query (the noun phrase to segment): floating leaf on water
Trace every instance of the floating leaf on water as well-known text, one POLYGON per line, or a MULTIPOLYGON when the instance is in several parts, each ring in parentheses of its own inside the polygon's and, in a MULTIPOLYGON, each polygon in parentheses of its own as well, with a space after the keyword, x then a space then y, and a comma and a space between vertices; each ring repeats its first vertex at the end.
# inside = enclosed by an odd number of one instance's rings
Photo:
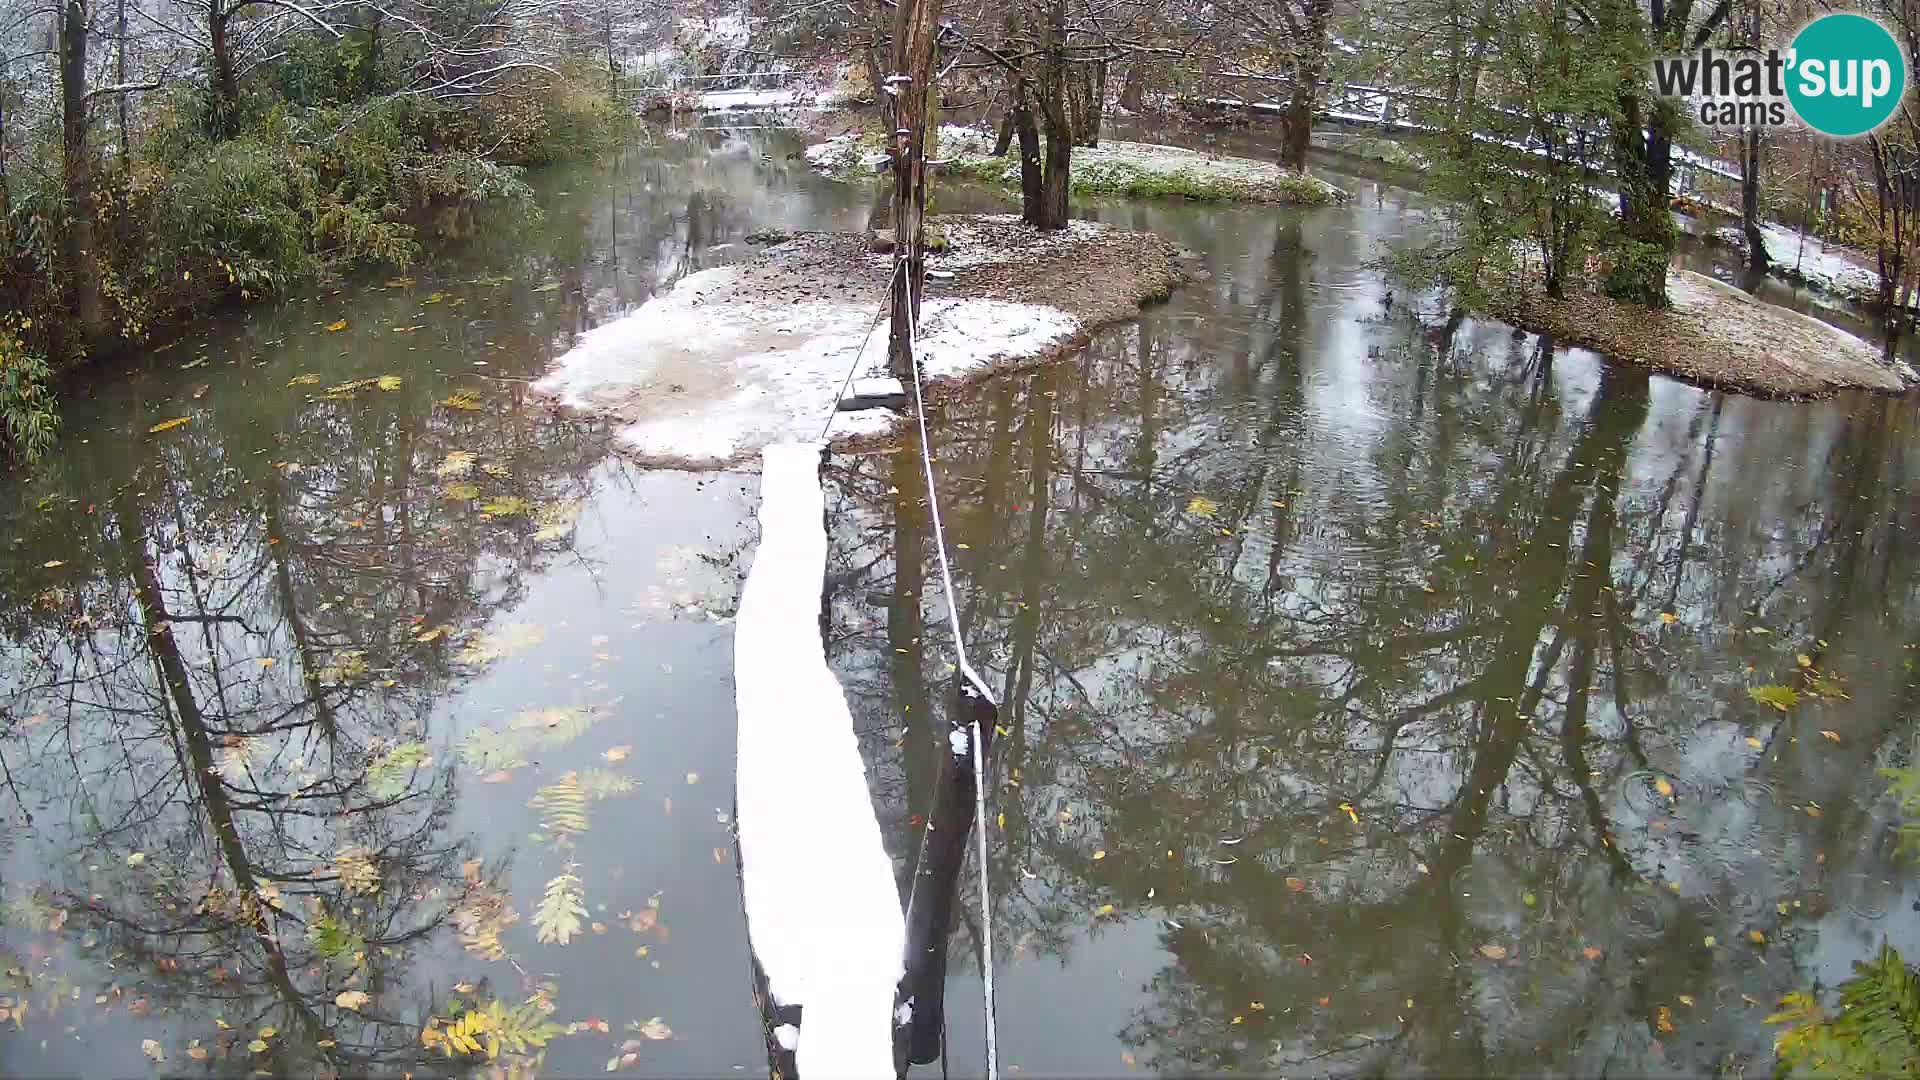
POLYGON ((659 1041, 668 1039, 672 1037, 672 1030, 662 1018, 655 1016, 640 1026, 639 1031, 642 1036, 649 1040, 659 1041))
POLYGON ((334 322, 327 324, 325 328, 328 332, 338 332, 346 330, 350 324, 347 319, 341 319, 334 322))
POLYGON ((1215 501, 1203 496, 1195 495, 1190 500, 1187 506, 1187 512, 1196 516, 1212 518, 1217 513, 1218 505, 1215 501))
POLYGON ((533 293, 549 293, 557 291, 563 286, 558 282, 549 282, 533 289, 533 293))
POLYGON ((515 731, 535 732, 549 745, 563 745, 577 738, 590 728, 595 718, 594 710, 583 706, 565 708, 555 707, 521 712, 514 717, 511 726, 515 731))
POLYGON ((568 863, 561 873, 548 882, 542 899, 536 908, 533 918, 537 931, 537 941, 554 943, 564 946, 578 933, 588 912, 583 902, 582 882, 574 874, 575 864, 568 863))
POLYGON ((342 1009, 353 1010, 358 1010, 370 1003, 370 996, 367 992, 360 990, 346 990, 336 995, 335 1004, 342 1009))
POLYGON ((1756 945, 1765 945, 1767 940, 1764 932, 1757 929, 1748 931, 1747 935, 1750 942, 1756 945))
POLYGON ((289 386, 302 385, 316 385, 321 381, 321 377, 317 374, 313 373, 302 373, 291 378, 288 383, 289 386))
POLYGON ((164 432, 190 423, 192 418, 188 416, 169 419, 152 425, 149 429, 150 435, 164 432))
POLYGON ((475 880, 466 896, 454 909, 451 917, 464 948, 489 960, 501 960, 507 954, 500 936, 505 929, 518 921, 520 916, 502 893, 475 880))
POLYGON ((436 475, 442 478, 451 479, 468 475, 473 469, 477 456, 474 452, 466 450, 454 450, 448 452, 444 459, 435 469, 436 475))
POLYGON ((380 875, 371 852, 363 847, 351 846, 342 849, 335 854, 334 869, 343 887, 349 894, 366 896, 377 893, 380 886, 380 875))
POLYGON ((1498 944, 1487 944, 1480 947, 1481 954, 1489 959, 1496 960, 1502 960, 1508 957, 1508 950, 1505 946, 1498 944))
POLYGON ((587 793, 589 799, 610 799, 614 796, 623 796, 635 789, 634 778, 606 769, 584 769, 580 775, 580 790, 587 793))
POLYGON ((1838 743, 1842 741, 1840 735, 1837 731, 1829 729, 1823 729, 1819 732, 1821 736, 1831 742, 1838 743))
POLYGON ((1799 667, 1804 668, 1811 668, 1813 664, 1812 658, 1807 653, 1796 653, 1796 661, 1799 667))
POLYGON ((1285 883, 1289 890, 1296 893, 1301 893, 1307 890, 1307 883, 1302 879, 1298 877, 1286 877, 1285 883))
POLYGON ((632 748, 629 744, 608 748, 601 756, 609 763, 616 763, 624 760, 630 755, 632 748))
POLYGON ((456 746, 457 755, 472 768, 486 771, 507 770, 527 765, 525 750, 519 734, 486 727, 470 729, 456 746))
POLYGON ((164 1062, 166 1057, 164 1049, 157 1040, 149 1038, 142 1040, 141 1047, 143 1054, 156 1062, 164 1062))
POLYGON ((1677 615, 1672 612, 1661 612, 1658 617, 1662 623, 1668 625, 1672 625, 1678 621, 1677 615))
POLYGON ((441 402, 445 407, 466 411, 475 411, 482 408, 482 402, 478 392, 468 389, 461 389, 454 392, 441 402))
POLYGON ((366 775, 369 791, 375 798, 383 801, 395 798, 402 793, 414 769, 429 760, 429 748, 423 742, 407 742, 395 746, 384 753, 369 767, 366 775))
POLYGON ((1095 912, 1095 917, 1103 917, 1112 915, 1115 909, 1114 905, 1109 903, 1100 906, 1095 912))
POLYGON ((466 481, 457 481, 447 485, 445 492, 445 497, 450 500, 463 502, 477 499, 481 492, 476 484, 466 481))
POLYGON ((1360 821, 1357 815, 1355 808, 1349 803, 1344 802, 1339 804, 1338 808, 1342 810, 1347 814, 1354 825, 1359 825, 1360 821))
POLYGON ((458 658, 463 663, 483 663, 509 656, 540 644, 546 637, 544 628, 536 624, 516 622, 507 624, 482 636, 464 647, 458 658))
POLYGON ((541 787, 529 802, 529 806, 542 811, 543 824, 547 831, 565 837, 587 831, 589 826, 587 811, 587 795, 580 785, 577 773, 568 772, 554 783, 541 787))
POLYGON ((481 505, 480 510, 483 517, 524 516, 533 510, 533 504, 522 497, 509 495, 489 500, 481 505))
POLYGON ((1674 797, 1675 791, 1673 784, 1664 776, 1660 776, 1655 778, 1653 787, 1663 797, 1670 799, 1674 797))
POLYGON ((250 1052, 257 1054, 266 1052, 269 1048, 268 1043, 260 1039, 254 1039, 249 1042, 247 1047, 250 1052))
POLYGON ((1756 703, 1770 706, 1780 711, 1784 712, 1800 702, 1800 694, 1793 688, 1781 684, 1747 688, 1749 695, 1756 703))
POLYGON ((1759 738, 1750 736, 1745 739, 1747 745, 1754 749, 1762 749, 1765 745, 1759 738))
POLYGON ((145 853, 136 851, 126 856, 125 862, 128 867, 138 867, 144 864, 147 857, 145 853))
POLYGON ((1603 954, 1601 949, 1597 947, 1589 945, 1583 949, 1583 954, 1586 959, 1593 960, 1600 959, 1603 954))
POLYGON ((1670 1034, 1676 1030, 1672 1020, 1671 1008, 1665 1005, 1658 1007, 1656 1018, 1656 1026, 1661 1033, 1670 1034))
POLYGON ((579 514, 583 504, 580 499, 568 499, 541 506, 533 517, 537 527, 533 537, 538 541, 563 540, 579 514))
POLYGON ((1093 853, 1092 858, 1095 861, 1105 860, 1107 853, 1103 848, 1102 850, 1097 850, 1093 853))
POLYGON ((378 377, 375 384, 381 391, 398 391, 403 384, 402 377, 395 375, 389 374, 378 377))

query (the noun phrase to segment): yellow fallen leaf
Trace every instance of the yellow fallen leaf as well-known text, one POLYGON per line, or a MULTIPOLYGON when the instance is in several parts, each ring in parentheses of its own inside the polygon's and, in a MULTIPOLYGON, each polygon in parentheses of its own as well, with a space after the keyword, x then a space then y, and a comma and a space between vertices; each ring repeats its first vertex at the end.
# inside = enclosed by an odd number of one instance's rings
POLYGON ((1810 668, 1813 662, 1810 656, 1804 653, 1796 653, 1796 662, 1802 668, 1810 668))
POLYGON ((1841 741, 1841 737, 1837 731, 1826 729, 1820 731, 1821 736, 1832 742, 1838 743, 1841 741))
POLYGON ((609 748, 601 756, 610 763, 624 761, 630 754, 632 749, 631 745, 622 745, 609 748))
POLYGON ((358 1010, 368 1004, 371 996, 363 990, 344 990, 335 997, 335 1005, 343 1009, 358 1010))
POLYGON ((1679 994, 1678 1000, 1683 1006, 1692 1007, 1695 1005, 1695 1000, 1691 995, 1683 994, 1679 994))
POLYGON ((1583 954, 1587 960, 1595 960, 1600 959, 1603 954, 1602 950, 1597 947, 1589 945, 1583 949, 1583 954))
POLYGON ((1107 854, 1103 848, 1102 850, 1096 850, 1092 857, 1096 861, 1103 860, 1107 854))
POLYGON ((1671 1034, 1676 1030, 1672 1021, 1671 1008, 1663 1005, 1658 1008, 1656 1019, 1656 1026, 1661 1033, 1671 1034))
POLYGON ((316 385, 322 380, 318 374, 310 373, 303 373, 296 376, 289 380, 288 386, 301 385, 316 385))
POLYGON ((134 852, 127 855, 125 861, 127 866, 132 867, 138 867, 144 864, 146 857, 145 853, 141 852, 134 852))
POLYGON ((377 388, 383 391, 398 391, 403 384, 402 377, 395 375, 385 375, 379 377, 376 381, 377 388))
POLYGON ((1748 938, 1753 944, 1760 945, 1764 945, 1767 939, 1763 931, 1755 929, 1748 932, 1748 938))
POLYGON ((142 1040, 141 1046, 143 1054, 156 1062, 165 1062, 165 1050, 158 1041, 149 1038, 142 1040))
POLYGON ((1674 788, 1670 781, 1664 777, 1658 777, 1655 781, 1655 789, 1662 797, 1672 798, 1674 795, 1674 788))
POLYGON ((149 428, 149 433, 160 433, 191 423, 191 417, 177 417, 157 423, 149 428))
POLYGON ((1765 746, 1761 740, 1755 737, 1750 736, 1745 739, 1746 744, 1755 749, 1761 749, 1765 746))
POLYGON ((1493 960, 1502 960, 1508 956, 1508 951, 1505 946, 1497 944, 1487 944, 1480 947, 1480 952, 1486 957, 1493 960))
POLYGON ((206 1048, 199 1046, 193 1046, 186 1050, 187 1055, 194 1061, 206 1061, 210 1057, 209 1052, 206 1048))
POLYGON ((1113 904, 1105 904, 1096 909, 1095 913, 1096 917, 1103 917, 1112 915, 1115 909, 1113 904))
POLYGON ((49 560, 43 563, 43 568, 50 569, 58 568, 65 565, 64 560, 53 559, 55 560, 49 560))
POLYGON ((267 1052, 268 1045, 264 1040, 258 1039, 254 1039, 248 1043, 248 1050, 255 1054, 267 1052))
POLYGON ((1677 616, 1671 612, 1661 612, 1659 616, 1661 623, 1671 625, 1678 621, 1677 616))
POLYGON ((258 1031, 259 1037, 263 1039, 272 1039, 277 1033, 277 1029, 272 1026, 263 1026, 258 1031))
POLYGON ((1343 803, 1339 804, 1339 809, 1344 810, 1354 824, 1359 826, 1360 822, 1357 813, 1350 803, 1343 803))
POLYGON ((1191 498, 1186 511, 1200 517, 1212 517, 1218 511, 1218 504, 1212 500, 1203 496, 1196 495, 1191 498))
POLYGON ((343 319, 327 324, 325 328, 328 332, 338 332, 347 329, 349 324, 347 320, 343 319))

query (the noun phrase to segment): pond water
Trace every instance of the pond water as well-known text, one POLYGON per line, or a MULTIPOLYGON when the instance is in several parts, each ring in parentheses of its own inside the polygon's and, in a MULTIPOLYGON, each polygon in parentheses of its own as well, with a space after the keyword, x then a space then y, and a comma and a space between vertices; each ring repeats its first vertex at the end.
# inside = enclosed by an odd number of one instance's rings
MULTIPOLYGON (((1789 406, 1707 393, 1469 319, 1449 332, 1364 267, 1421 218, 1411 195, 1358 178, 1352 207, 1309 211, 1104 202, 1085 213, 1170 236, 1196 251, 1204 278, 1061 366, 991 382, 947 411, 933 438, 970 656, 1004 692, 990 861, 1002 1063, 1029 1075, 1194 1072, 1699 1075, 1770 1067, 1768 1010, 1783 991, 1839 980, 1884 938, 1912 950, 1919 899, 1877 768, 1911 761, 1914 730, 1913 406, 1878 398, 1789 406), (1784 711, 1749 691, 1794 689, 1784 711)), ((0 803, 0 1074, 240 1074, 732 1075, 766 1070, 731 851, 731 611, 752 551, 756 477, 639 470, 610 455, 608 433, 529 399, 524 388, 576 335, 693 269, 745 255, 753 228, 858 228, 868 196, 809 176, 784 132, 698 133, 543 177, 539 222, 466 222, 427 271, 238 313, 76 393, 54 462, 1 488, 0 803), (502 1045, 490 1067, 444 1047, 491 1033, 502 1045)), ((915 449, 833 457, 829 463, 828 654, 852 701, 883 831, 904 868, 921 831, 952 668, 915 449)), ((951 944, 949 1067, 964 1076, 981 1064, 977 921, 964 919, 951 944)), ((989 207, 998 195, 949 190, 941 209, 989 207)))

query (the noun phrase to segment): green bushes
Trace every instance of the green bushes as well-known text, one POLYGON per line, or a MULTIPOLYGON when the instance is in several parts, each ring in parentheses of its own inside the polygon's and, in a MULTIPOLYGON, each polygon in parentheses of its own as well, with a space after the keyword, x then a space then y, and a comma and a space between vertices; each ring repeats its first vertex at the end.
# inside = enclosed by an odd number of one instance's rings
POLYGON ((72 297, 59 250, 73 205, 62 187, 58 116, 36 126, 23 150, 33 167, 9 170, 0 223, 0 441, 16 459, 43 453, 58 426, 47 382, 59 368, 146 338, 159 326, 200 315, 225 302, 252 300, 360 266, 405 267, 422 257, 421 228, 485 204, 525 216, 535 213, 523 166, 606 150, 626 132, 602 70, 563 66, 558 77, 533 69, 495 93, 444 102, 376 89, 400 81, 379 64, 364 32, 334 42, 300 37, 282 60, 245 85, 217 131, 207 87, 183 85, 146 103, 128 155, 102 155, 93 175, 94 241, 91 246, 107 328, 105 340, 80 340, 66 309, 72 297))
POLYGON ((43 356, 27 352, 20 333, 31 328, 23 316, 13 315, 0 319, 0 432, 9 454, 16 461, 33 462, 51 447, 60 424, 49 385, 53 372, 43 356))

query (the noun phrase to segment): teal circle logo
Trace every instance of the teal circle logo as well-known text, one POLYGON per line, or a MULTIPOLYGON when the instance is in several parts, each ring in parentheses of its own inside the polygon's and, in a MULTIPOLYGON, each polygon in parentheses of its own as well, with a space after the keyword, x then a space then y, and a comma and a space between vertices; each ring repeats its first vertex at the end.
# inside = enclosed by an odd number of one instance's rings
POLYGON ((1906 89, 1907 73, 1904 55, 1894 36, 1876 20, 1850 12, 1824 15, 1808 23, 1793 40, 1786 88, 1788 99, 1803 122, 1820 134, 1842 138, 1867 134, 1882 125, 1896 110, 1906 89))

